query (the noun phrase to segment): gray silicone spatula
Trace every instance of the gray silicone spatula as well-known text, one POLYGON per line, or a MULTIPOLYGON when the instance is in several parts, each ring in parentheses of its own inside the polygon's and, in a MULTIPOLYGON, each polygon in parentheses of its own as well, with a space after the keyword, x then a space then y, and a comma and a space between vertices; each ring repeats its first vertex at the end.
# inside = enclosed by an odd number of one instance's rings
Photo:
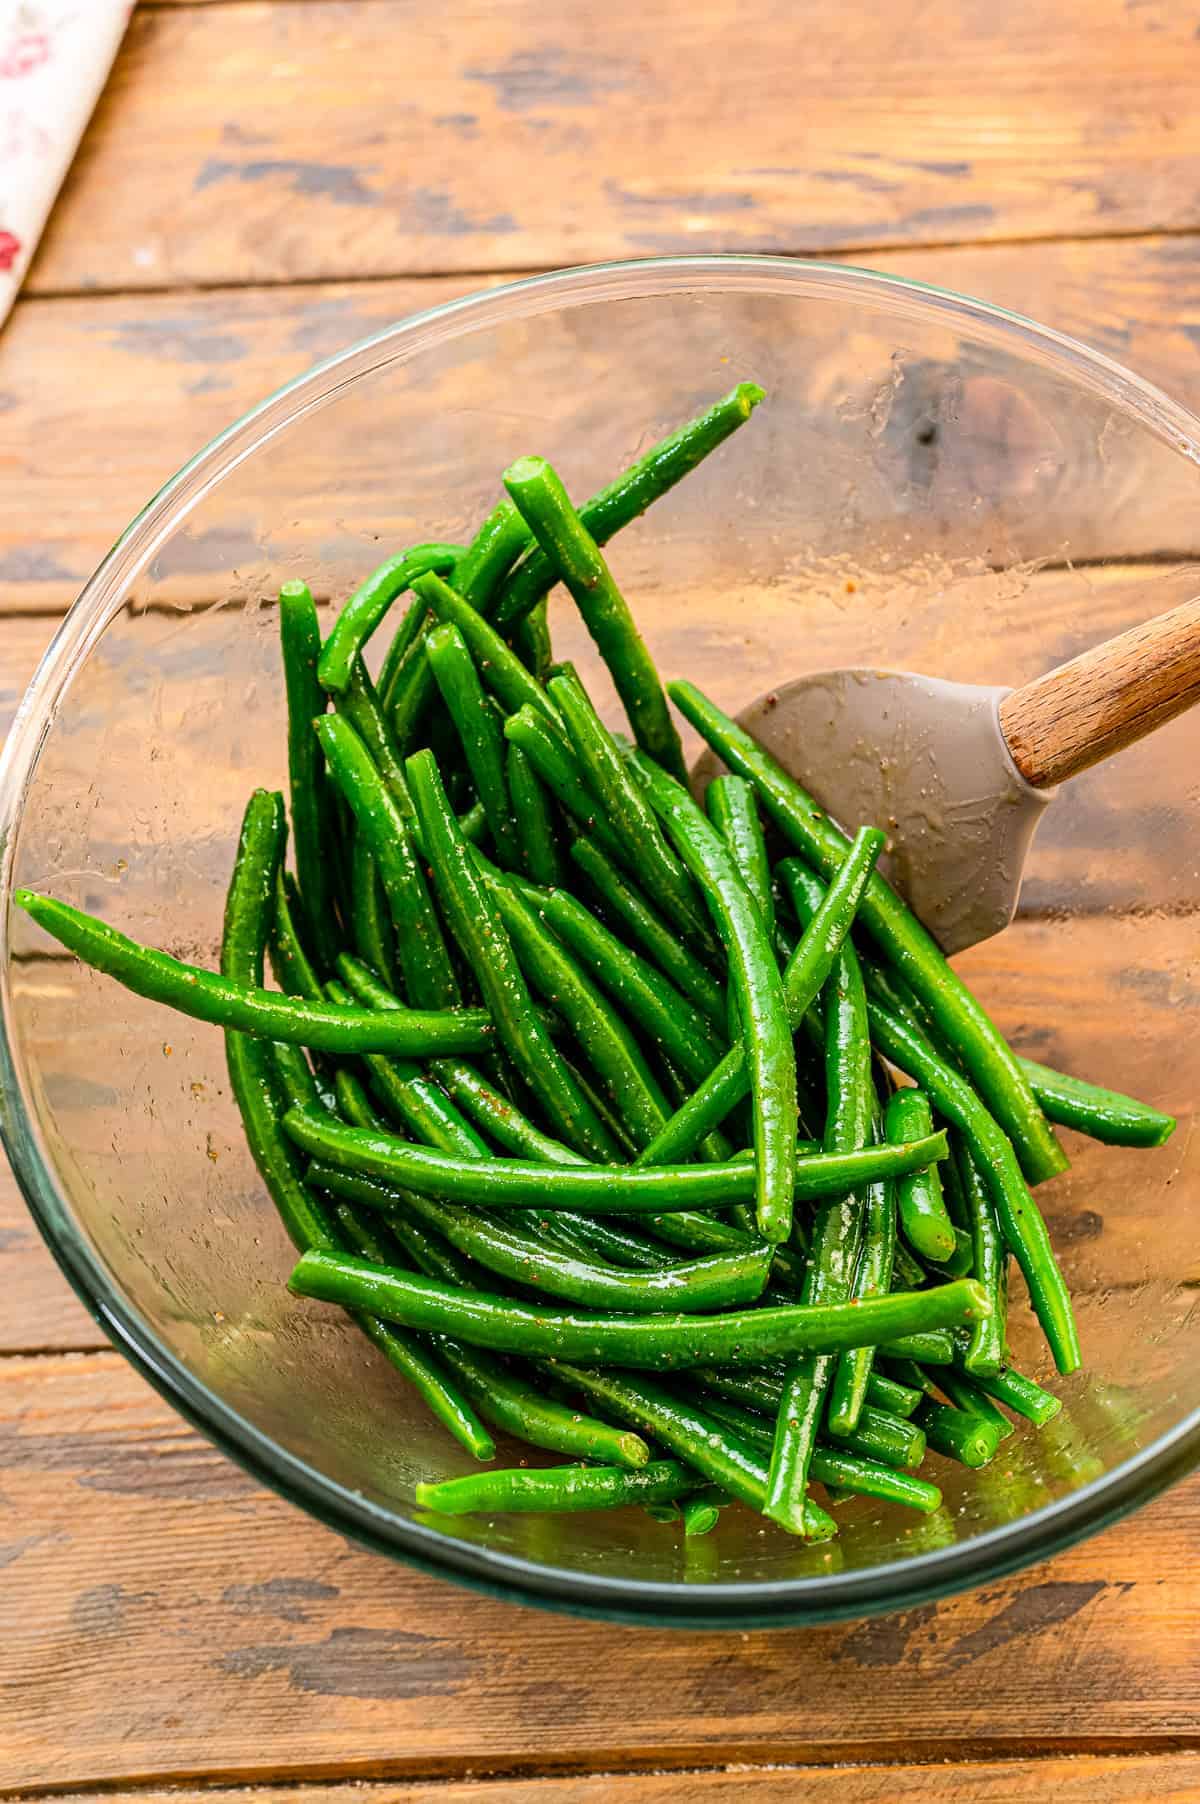
MULTIPOLYGON (((860 668, 813 673, 760 698, 738 716, 740 723, 848 830, 875 824, 890 836, 886 872, 948 954, 999 933, 1016 911, 1025 861, 1041 814, 1053 803, 1056 786, 1147 734, 1200 700, 1200 597, 1140 625, 1015 690, 970 686, 905 672, 860 668)), ((721 766, 706 752, 693 772, 696 790, 721 766)))

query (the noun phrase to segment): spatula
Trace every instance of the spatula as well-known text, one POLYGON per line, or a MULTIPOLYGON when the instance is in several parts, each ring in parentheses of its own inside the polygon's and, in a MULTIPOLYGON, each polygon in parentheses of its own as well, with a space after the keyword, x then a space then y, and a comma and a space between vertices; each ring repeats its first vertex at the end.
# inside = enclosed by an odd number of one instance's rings
MULTIPOLYGON (((1062 782, 1123 749, 1200 700, 1200 601, 1199 597, 1141 624, 1014 690, 967 685, 906 672, 863 667, 813 673, 761 697, 738 716, 740 723, 848 830, 873 823, 890 836, 886 872, 948 954, 997 934, 1012 918, 1019 898, 1023 869, 1039 820, 1062 782)), ((697 791, 721 766, 706 752, 692 773, 697 791)))

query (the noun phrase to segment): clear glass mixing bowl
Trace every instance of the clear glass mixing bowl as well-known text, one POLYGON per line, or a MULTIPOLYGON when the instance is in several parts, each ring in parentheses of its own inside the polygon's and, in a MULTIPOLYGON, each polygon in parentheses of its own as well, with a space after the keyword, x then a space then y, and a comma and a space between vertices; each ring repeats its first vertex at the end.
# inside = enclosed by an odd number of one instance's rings
MULTIPOLYGON (((1193 592, 1200 422, 1107 360, 1016 317, 926 287, 848 269, 764 259, 676 259, 570 272, 484 293, 401 323, 312 371, 241 420, 176 476, 135 521, 89 583, 40 665, 6 749, 0 786, 3 885, 47 889, 180 956, 212 961, 240 812, 251 785, 283 783, 283 708, 273 600, 282 579, 303 575, 331 611, 382 555, 417 538, 464 539, 497 495, 498 472, 521 452, 547 454, 579 498, 741 377, 769 392, 751 424, 609 549, 664 673, 690 675, 731 708, 803 669, 874 661, 977 682, 1017 682, 1193 592)), ((113 1340, 188 1418, 258 1476, 332 1525, 378 1549, 516 1599, 630 1619, 736 1625, 813 1620, 895 1607, 995 1576, 1109 1521, 1194 1464, 1200 1449, 1199 1156, 1189 1118, 1200 1084, 1197 958, 1199 713, 1071 784, 1042 825, 1017 922, 960 963, 1021 1050, 1142 1095, 1184 1118, 1165 1150, 1105 1150, 1070 1135, 1073 1170, 1041 1193, 1077 1301, 1088 1371, 1063 1386, 1068 1408, 1045 1432, 1022 1429, 981 1474, 940 1463, 946 1508, 930 1520, 861 1500, 840 1505, 840 1540, 808 1549, 736 1508, 695 1544, 639 1514, 434 1522, 414 1509, 413 1481, 471 1464, 342 1318, 285 1292, 291 1252, 252 1169, 227 1088, 220 1033, 173 1016, 76 964, 6 906, 1 926, 4 1139, 31 1208, 63 1268, 113 1340)), ((595 669, 570 604, 556 597, 551 617, 560 651, 595 669)), ((1019 1361, 1047 1378, 1045 1353, 1020 1305, 1013 1329, 1019 1361)))

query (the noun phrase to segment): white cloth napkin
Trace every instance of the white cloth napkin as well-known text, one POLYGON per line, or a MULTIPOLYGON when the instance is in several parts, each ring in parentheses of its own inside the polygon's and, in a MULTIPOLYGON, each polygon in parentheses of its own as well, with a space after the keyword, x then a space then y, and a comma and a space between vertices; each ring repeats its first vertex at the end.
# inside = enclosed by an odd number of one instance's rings
POLYGON ((132 11, 132 0, 0 0, 0 324, 8 313, 84 129, 103 86, 132 11))

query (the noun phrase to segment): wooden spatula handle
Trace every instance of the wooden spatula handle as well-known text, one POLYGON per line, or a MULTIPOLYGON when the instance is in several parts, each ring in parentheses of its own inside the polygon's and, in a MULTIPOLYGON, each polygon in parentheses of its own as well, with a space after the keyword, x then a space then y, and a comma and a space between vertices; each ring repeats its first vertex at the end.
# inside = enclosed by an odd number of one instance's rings
POLYGON ((999 705, 1000 724, 1015 764, 1028 782, 1036 788, 1049 788, 1128 746, 1200 700, 1200 601, 1199 597, 1131 629, 1008 694, 999 705))

